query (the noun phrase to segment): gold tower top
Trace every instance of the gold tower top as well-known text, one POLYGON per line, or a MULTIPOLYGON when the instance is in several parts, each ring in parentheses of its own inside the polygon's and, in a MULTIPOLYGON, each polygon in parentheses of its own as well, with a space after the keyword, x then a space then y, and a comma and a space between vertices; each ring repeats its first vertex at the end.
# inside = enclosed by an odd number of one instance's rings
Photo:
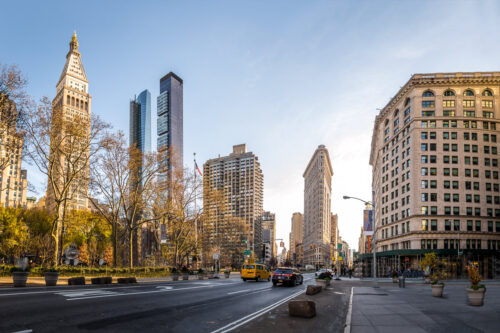
POLYGON ((76 33, 76 29, 73 34, 72 39, 70 43, 70 51, 78 51, 78 42, 76 33))

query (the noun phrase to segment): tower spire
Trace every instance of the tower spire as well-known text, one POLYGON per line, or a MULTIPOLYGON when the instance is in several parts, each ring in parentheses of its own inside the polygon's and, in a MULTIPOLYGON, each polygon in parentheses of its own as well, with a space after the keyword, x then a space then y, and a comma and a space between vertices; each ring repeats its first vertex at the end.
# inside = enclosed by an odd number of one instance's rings
POLYGON ((75 29, 74 31, 71 42, 70 43, 70 51, 78 51, 78 43, 76 31, 75 29))

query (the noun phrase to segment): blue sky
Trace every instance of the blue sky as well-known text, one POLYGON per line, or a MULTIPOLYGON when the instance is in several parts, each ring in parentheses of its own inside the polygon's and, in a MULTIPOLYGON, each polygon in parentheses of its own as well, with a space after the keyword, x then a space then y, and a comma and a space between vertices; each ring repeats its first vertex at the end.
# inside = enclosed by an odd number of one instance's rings
MULTIPOLYGON (((492 1, 368 1, 49 1, 3 1, 0 16, 0 63, 17 64, 29 80, 29 92, 33 97, 55 96, 55 86, 63 67, 72 31, 76 30, 92 96, 92 112, 100 115, 118 129, 128 132, 129 100, 146 88, 152 92, 154 125, 159 79, 172 70, 184 79, 184 153, 186 166, 192 166, 192 153, 196 152, 199 166, 209 158, 230 153, 233 144, 245 143, 260 159, 264 174, 264 209, 276 212, 278 237, 288 239, 292 212, 303 210, 303 171, 317 146, 324 143, 329 150, 334 168, 332 211, 339 214, 340 235, 356 249, 362 220, 362 203, 342 200, 344 194, 370 199, 371 168, 368 164, 372 128, 375 115, 414 73, 465 71, 492 71, 499 70, 500 2, 492 1)), ((29 180, 39 188, 38 196, 43 195, 43 179, 29 167, 29 180)))

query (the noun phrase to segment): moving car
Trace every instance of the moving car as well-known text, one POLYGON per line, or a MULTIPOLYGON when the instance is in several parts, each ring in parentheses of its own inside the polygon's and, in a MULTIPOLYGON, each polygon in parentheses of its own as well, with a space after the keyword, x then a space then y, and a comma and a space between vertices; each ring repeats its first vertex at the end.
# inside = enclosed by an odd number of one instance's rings
POLYGON ((258 281, 265 280, 270 281, 271 275, 270 271, 267 269, 265 265, 256 263, 252 261, 253 262, 248 262, 243 265, 241 271, 241 277, 243 281, 252 280, 258 281))
POLYGON ((294 268, 282 267, 275 270, 272 275, 272 282, 275 287, 278 283, 282 283, 284 285, 295 286, 303 283, 303 277, 299 270, 294 268))

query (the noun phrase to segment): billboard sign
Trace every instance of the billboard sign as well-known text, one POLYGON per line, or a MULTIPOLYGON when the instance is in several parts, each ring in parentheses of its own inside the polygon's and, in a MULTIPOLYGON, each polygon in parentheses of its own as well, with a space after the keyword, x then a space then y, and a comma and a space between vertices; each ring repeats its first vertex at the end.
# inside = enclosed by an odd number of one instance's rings
POLYGON ((363 218, 364 234, 368 236, 369 234, 369 236, 373 235, 373 210, 364 210, 363 218))
POLYGON ((160 242, 161 244, 165 244, 167 242, 166 225, 162 224, 161 227, 161 235, 160 242))

